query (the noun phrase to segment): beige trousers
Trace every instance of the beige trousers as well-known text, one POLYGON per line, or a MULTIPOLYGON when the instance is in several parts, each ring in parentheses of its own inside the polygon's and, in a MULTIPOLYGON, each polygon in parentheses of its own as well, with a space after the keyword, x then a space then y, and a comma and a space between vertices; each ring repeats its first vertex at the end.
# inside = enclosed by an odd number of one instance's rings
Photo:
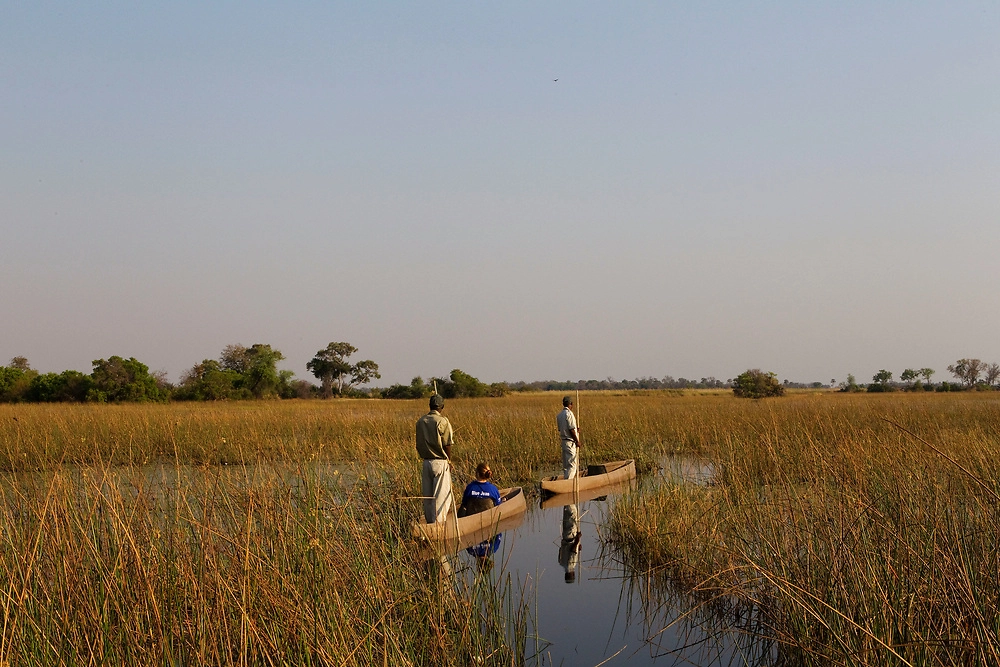
POLYGON ((446 520, 452 502, 452 486, 450 466, 450 461, 443 459, 425 460, 422 467, 422 490, 424 515, 427 523, 435 523, 446 520))

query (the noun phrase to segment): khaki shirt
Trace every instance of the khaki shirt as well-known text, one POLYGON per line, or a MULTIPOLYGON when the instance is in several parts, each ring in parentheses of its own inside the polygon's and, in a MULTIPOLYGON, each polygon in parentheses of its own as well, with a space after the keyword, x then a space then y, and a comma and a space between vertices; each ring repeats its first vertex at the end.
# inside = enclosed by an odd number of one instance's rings
POLYGON ((557 421, 560 434, 562 440, 576 441, 572 433, 578 429, 574 413, 566 406, 557 416, 557 421))
POLYGON ((418 455, 424 460, 443 459, 448 459, 443 447, 453 445, 453 433, 451 425, 448 419, 435 410, 433 410, 416 421, 416 447, 418 455))

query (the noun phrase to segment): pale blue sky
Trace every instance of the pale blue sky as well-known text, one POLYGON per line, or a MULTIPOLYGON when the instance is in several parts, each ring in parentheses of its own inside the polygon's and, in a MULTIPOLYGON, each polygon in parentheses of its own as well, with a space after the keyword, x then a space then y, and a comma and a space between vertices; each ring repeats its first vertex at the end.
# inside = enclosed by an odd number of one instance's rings
POLYGON ((340 3, 8 3, 0 8, 0 363, 23 354, 41 371, 90 370, 93 359, 131 355, 172 378, 231 343, 269 343, 287 355, 281 366, 310 379, 304 364, 329 341, 349 341, 382 367, 381 385, 462 369, 487 381, 655 376, 728 378, 755 366, 796 381, 867 379, 879 369, 931 366, 946 380, 945 366, 964 356, 1000 362, 1000 262, 1000 5, 994 2, 838 2, 739 3, 340 3))

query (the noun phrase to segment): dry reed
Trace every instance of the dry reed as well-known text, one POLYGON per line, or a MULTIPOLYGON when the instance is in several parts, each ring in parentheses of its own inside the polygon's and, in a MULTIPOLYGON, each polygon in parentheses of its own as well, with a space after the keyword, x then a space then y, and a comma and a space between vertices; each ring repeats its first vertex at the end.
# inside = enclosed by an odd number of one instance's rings
POLYGON ((992 395, 796 396, 789 400, 746 402, 735 407, 713 450, 719 473, 714 486, 664 486, 618 504, 613 517, 613 537, 637 568, 653 568, 705 599, 725 599, 742 606, 766 627, 761 639, 780 643, 782 659, 793 664, 925 665, 999 664, 1000 541, 997 536, 1000 423, 997 399, 992 395))

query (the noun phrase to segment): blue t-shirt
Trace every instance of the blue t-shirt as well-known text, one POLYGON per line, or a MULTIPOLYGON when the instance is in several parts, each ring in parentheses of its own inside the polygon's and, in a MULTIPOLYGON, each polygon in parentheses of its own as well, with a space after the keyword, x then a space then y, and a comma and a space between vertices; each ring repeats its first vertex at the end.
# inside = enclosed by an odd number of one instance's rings
POLYGON ((477 480, 471 482, 467 485, 463 494, 462 505, 466 504, 469 499, 474 498, 492 498, 494 506, 500 504, 501 500, 498 487, 489 481, 481 482, 477 480))
POLYGON ((498 550, 501 540, 501 535, 499 534, 492 538, 470 547, 466 549, 467 553, 478 558, 485 558, 490 556, 498 550))

